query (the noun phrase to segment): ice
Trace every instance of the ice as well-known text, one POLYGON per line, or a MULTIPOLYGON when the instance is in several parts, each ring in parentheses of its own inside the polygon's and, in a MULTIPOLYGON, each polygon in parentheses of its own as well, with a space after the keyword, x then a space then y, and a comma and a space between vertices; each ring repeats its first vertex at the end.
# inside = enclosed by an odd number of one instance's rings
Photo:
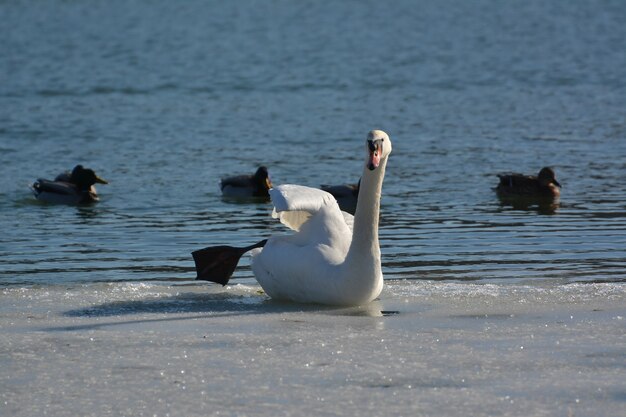
POLYGON ((626 287, 620 284, 507 285, 422 281, 387 281, 381 299, 361 308, 334 308, 271 302, 255 284, 230 286, 116 283, 2 289, 0 295, 0 415, 18 416, 51 415, 60 416, 91 415, 178 416, 224 415, 287 416, 296 415, 369 416, 527 416, 532 415, 623 416, 626 399, 626 287))

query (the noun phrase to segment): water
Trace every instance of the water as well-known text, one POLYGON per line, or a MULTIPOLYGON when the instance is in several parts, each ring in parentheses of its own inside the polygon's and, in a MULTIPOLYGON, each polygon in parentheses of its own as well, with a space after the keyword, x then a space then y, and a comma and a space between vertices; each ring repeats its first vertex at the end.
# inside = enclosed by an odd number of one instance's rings
POLYGON ((333 415, 424 415, 443 414, 504 415, 616 415, 624 403, 624 305, 626 274, 626 48, 626 3, 619 1, 357 1, 101 2, 97 1, 0 2, 0 229, 0 330, 0 366, 11 371, 0 376, 0 406, 11 415, 73 415, 132 414, 173 414, 197 415, 226 406, 233 414, 300 415, 298 404, 333 415), (258 292, 246 257, 229 288, 196 282, 191 251, 216 244, 246 245, 287 230, 271 217, 269 203, 235 204, 220 197, 218 178, 268 165, 273 182, 314 186, 356 182, 362 170, 364 138, 373 127, 387 131, 394 143, 383 190, 380 236, 386 285, 380 300, 365 312, 274 305, 258 292), (27 187, 38 177, 51 177, 81 162, 111 182, 98 188, 102 201, 86 208, 37 204, 27 187), (499 202, 493 190, 499 171, 535 173, 543 166, 553 166, 563 187, 559 205, 551 213, 534 206, 521 210, 499 202), (385 366, 367 367, 368 358, 382 351, 370 339, 388 340, 385 366), (237 392, 244 377, 263 389, 252 394, 237 392), (195 369, 181 358, 186 348, 196 355, 195 369), (357 401, 346 408, 338 406, 340 396, 357 401), (268 376, 276 398, 267 400, 268 376), (367 398, 377 398, 378 406, 368 407, 367 398), (219 382, 205 382, 225 372, 219 382), (67 379, 67 389, 53 382, 67 379))
MULTIPOLYGON (((385 182, 380 235, 386 279, 477 280, 623 281, 626 277, 626 213, 624 173, 626 166, 624 20, 626 9, 621 2, 576 3, 514 2, 499 6, 486 2, 397 2, 391 7, 373 2, 332 3, 251 2, 216 3, 54 2, 30 8, 27 3, 4 3, 0 9, 4 26, 0 65, 3 81, 0 86, 0 159, 3 181, 0 186, 0 285, 52 284, 103 281, 169 281, 193 279, 190 251, 210 244, 246 244, 284 229, 270 218, 268 204, 235 205, 221 200, 217 186, 220 176, 253 171, 260 164, 268 165, 274 182, 318 186, 323 183, 356 182, 361 171, 363 139, 370 128, 386 129, 395 143, 385 182), (553 216, 501 205, 493 193, 497 172, 514 170, 533 174, 544 165, 554 166, 564 189, 559 207, 553 216), (27 187, 36 177, 51 177, 78 162, 93 168, 111 183, 99 188, 102 200, 97 206, 82 208, 35 205, 27 187)), ((252 278, 245 260, 239 278, 252 278)))

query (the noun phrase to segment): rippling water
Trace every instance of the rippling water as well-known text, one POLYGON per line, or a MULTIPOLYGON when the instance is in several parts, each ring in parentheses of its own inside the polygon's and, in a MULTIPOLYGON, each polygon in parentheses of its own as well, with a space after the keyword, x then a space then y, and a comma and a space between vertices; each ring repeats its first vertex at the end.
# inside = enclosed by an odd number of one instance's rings
MULTIPOLYGON (((394 144, 384 184, 380 235, 386 279, 468 280, 522 282, 626 281, 626 92, 624 74, 626 62, 625 2, 465 1, 328 2, 252 1, 222 2, 23 2, 0 3, 0 17, 5 23, 0 50, 0 174, 0 285, 39 285, 117 281, 186 281, 195 277, 190 251, 212 244, 244 245, 285 229, 270 217, 269 203, 234 204, 221 199, 217 183, 222 175, 253 172, 260 163, 268 166, 274 182, 310 185, 356 182, 362 169, 363 142, 368 129, 381 128, 389 132, 394 144), (81 162, 111 182, 99 188, 101 203, 88 207, 49 206, 36 203, 27 186, 37 177, 50 177, 81 162), (546 165, 553 166, 563 187, 560 203, 551 213, 535 207, 520 209, 500 203, 493 192, 498 172, 514 170, 533 174, 546 165)), ((244 259, 236 277, 251 279, 249 263, 244 259)))

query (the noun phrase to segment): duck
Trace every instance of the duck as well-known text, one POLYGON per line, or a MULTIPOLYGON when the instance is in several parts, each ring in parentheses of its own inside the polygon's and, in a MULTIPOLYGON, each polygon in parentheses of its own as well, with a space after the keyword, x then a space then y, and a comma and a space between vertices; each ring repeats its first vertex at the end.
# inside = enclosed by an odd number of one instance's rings
POLYGON ((66 171, 56 176, 54 180, 50 180, 39 178, 30 186, 37 200, 48 203, 57 204, 66 204, 70 205, 89 204, 99 201, 99 199, 94 184, 107 184, 109 182, 98 176, 92 169, 85 168, 81 165, 77 165, 70 171, 66 171))
POLYGON ((327 185, 321 185, 321 189, 333 195, 339 205, 340 209, 343 211, 354 215, 357 203, 360 184, 360 179, 359 182, 355 184, 327 185))
POLYGON ((294 234, 273 236, 245 248, 235 248, 228 246, 207 247, 193 253, 199 279, 218 282, 225 286, 242 253, 249 251, 251 256, 251 268, 257 281, 265 293, 274 300, 342 306, 354 306, 368 304, 379 296, 383 288, 383 278, 378 230, 381 193, 388 158, 392 150, 390 137, 383 130, 373 130, 368 133, 365 144, 366 157, 360 184, 359 196, 354 216, 341 210, 333 195, 320 189, 300 185, 284 184, 271 188, 269 192, 273 206, 273 217, 292 230, 294 234))
POLYGON ((272 184, 269 175, 268 169, 264 166, 260 166, 253 175, 240 175, 222 178, 220 182, 220 187, 223 197, 244 198, 256 197, 269 198, 268 190, 272 188, 272 184))
POLYGON ((501 197, 522 197, 545 198, 555 198, 560 196, 560 191, 561 185, 556 179, 555 171, 549 167, 544 167, 539 172, 537 176, 519 174, 515 173, 499 174, 498 177, 500 181, 496 188, 497 194, 501 197))

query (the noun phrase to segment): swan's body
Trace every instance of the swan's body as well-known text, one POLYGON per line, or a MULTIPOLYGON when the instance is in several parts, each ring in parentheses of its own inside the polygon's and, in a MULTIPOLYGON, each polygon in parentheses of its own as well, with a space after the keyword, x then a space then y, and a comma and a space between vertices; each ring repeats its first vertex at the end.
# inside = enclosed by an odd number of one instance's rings
POLYGON ((224 197, 241 198, 260 197, 265 198, 269 197, 268 191, 272 186, 267 168, 261 165, 253 175, 241 175, 224 178, 220 180, 220 188, 224 197))
POLYGON ((383 280, 378 233, 378 223, 381 192, 387 159, 391 149, 391 142, 385 132, 375 130, 369 133, 367 141, 368 157, 362 178, 355 216, 342 212, 333 196, 323 190, 293 185, 281 185, 270 190, 270 196, 275 207, 275 215, 283 223, 295 231, 293 235, 273 237, 268 240, 264 247, 253 250, 252 269, 258 282, 270 297, 299 302, 338 305, 356 305, 368 303, 377 297, 382 290, 383 280))
POLYGON ((538 175, 534 176, 515 173, 501 174, 498 175, 499 181, 496 191, 500 197, 522 197, 545 198, 554 198, 560 195, 560 184, 556 179, 554 170, 548 167, 544 167, 540 171, 538 175))
POLYGON ((96 175, 92 169, 85 168, 81 165, 77 165, 72 171, 63 172, 56 177, 54 181, 39 178, 32 184, 31 188, 36 198, 40 201, 53 204, 65 204, 72 205, 93 203, 99 201, 94 183, 107 184, 108 182, 96 175))

